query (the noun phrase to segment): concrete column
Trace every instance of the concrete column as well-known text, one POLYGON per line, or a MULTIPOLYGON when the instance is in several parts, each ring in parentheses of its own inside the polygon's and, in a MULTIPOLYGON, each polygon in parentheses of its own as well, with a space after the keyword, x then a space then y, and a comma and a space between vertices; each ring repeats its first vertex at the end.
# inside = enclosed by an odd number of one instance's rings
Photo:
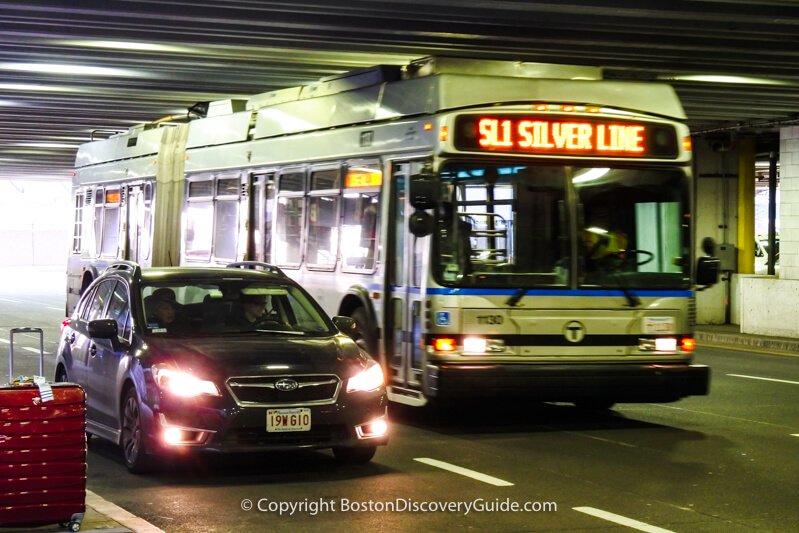
POLYGON ((755 185, 755 139, 751 137, 740 137, 738 141, 738 206, 737 237, 737 270, 739 274, 752 274, 754 270, 754 246, 755 238, 754 231, 755 209, 754 205, 755 185))
POLYGON ((780 128, 780 269, 779 276, 783 279, 799 280, 799 125, 780 128))

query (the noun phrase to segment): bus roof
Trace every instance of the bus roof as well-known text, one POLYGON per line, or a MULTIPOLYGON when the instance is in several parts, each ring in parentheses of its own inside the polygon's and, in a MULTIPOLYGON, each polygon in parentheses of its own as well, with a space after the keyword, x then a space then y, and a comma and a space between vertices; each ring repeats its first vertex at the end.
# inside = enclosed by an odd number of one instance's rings
MULTIPOLYGON (((228 100, 209 103, 207 116, 190 122, 186 147, 217 145, 401 118, 436 114, 441 112, 496 104, 519 105, 538 103, 564 103, 615 108, 681 120, 687 118, 671 85, 659 83, 601 80, 601 68, 581 66, 433 57, 426 57, 404 66, 378 66, 324 78, 313 84, 254 95, 246 101, 228 100)), ((164 122, 158 121, 151 124, 135 126, 125 133, 82 145, 78 151, 76 162, 78 168, 104 162, 156 154, 162 132, 155 129, 164 122)))

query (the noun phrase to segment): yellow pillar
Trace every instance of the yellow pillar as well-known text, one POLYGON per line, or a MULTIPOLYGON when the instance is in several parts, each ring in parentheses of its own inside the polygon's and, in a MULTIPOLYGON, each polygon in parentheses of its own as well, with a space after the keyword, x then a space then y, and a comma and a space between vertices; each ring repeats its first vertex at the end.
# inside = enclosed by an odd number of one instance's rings
POLYGON ((738 272, 742 274, 754 274, 755 212, 754 202, 755 192, 755 139, 751 137, 740 137, 738 141, 739 155, 738 166, 738 208, 737 241, 738 250, 737 259, 738 272))

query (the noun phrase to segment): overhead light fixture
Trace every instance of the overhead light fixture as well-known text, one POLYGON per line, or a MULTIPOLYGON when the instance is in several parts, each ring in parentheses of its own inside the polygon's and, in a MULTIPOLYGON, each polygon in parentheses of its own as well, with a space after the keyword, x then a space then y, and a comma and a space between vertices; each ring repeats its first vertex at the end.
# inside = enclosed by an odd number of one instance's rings
POLYGON ((608 230, 600 227, 593 226, 591 227, 586 228, 586 231, 599 235, 603 235, 608 234, 608 230))
POLYGON ((28 143, 14 143, 13 146, 25 147, 36 148, 76 148, 76 144, 67 143, 45 142, 30 142, 28 143))
POLYGON ((602 177, 607 174, 610 170, 610 168, 605 168, 595 167, 582 172, 574 177, 571 182, 575 184, 587 182, 596 180, 602 177))
POLYGON ((708 83, 737 84, 762 85, 778 85, 785 86, 794 85, 793 83, 781 80, 762 78, 740 76, 724 75, 683 75, 675 74, 673 75, 660 75, 656 78, 663 81, 690 81, 708 83))
POLYGON ((0 69, 17 71, 43 73, 53 74, 97 76, 122 77, 145 77, 146 74, 134 70, 104 67, 100 67, 81 65, 37 63, 12 63, 6 62, 0 64, 0 69))
POLYGON ((88 92, 84 89, 75 87, 68 87, 47 85, 19 83, 0 83, 0 90, 27 92, 52 92, 75 93, 79 93, 88 92))
POLYGON ((184 53, 194 53, 197 51, 187 47, 157 44, 153 43, 124 41, 98 40, 57 40, 56 43, 62 45, 112 49, 119 50, 155 52, 184 53))

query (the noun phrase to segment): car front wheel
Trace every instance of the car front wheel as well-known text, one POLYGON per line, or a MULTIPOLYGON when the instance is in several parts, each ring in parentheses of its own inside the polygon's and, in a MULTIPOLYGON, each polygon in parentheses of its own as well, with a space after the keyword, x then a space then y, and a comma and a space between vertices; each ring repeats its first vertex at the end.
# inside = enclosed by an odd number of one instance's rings
POLYGON ((150 468, 150 461, 145 451, 145 438, 141 423, 141 407, 135 389, 131 386, 125 393, 122 405, 122 422, 121 445, 126 466, 132 473, 144 473, 150 468))

